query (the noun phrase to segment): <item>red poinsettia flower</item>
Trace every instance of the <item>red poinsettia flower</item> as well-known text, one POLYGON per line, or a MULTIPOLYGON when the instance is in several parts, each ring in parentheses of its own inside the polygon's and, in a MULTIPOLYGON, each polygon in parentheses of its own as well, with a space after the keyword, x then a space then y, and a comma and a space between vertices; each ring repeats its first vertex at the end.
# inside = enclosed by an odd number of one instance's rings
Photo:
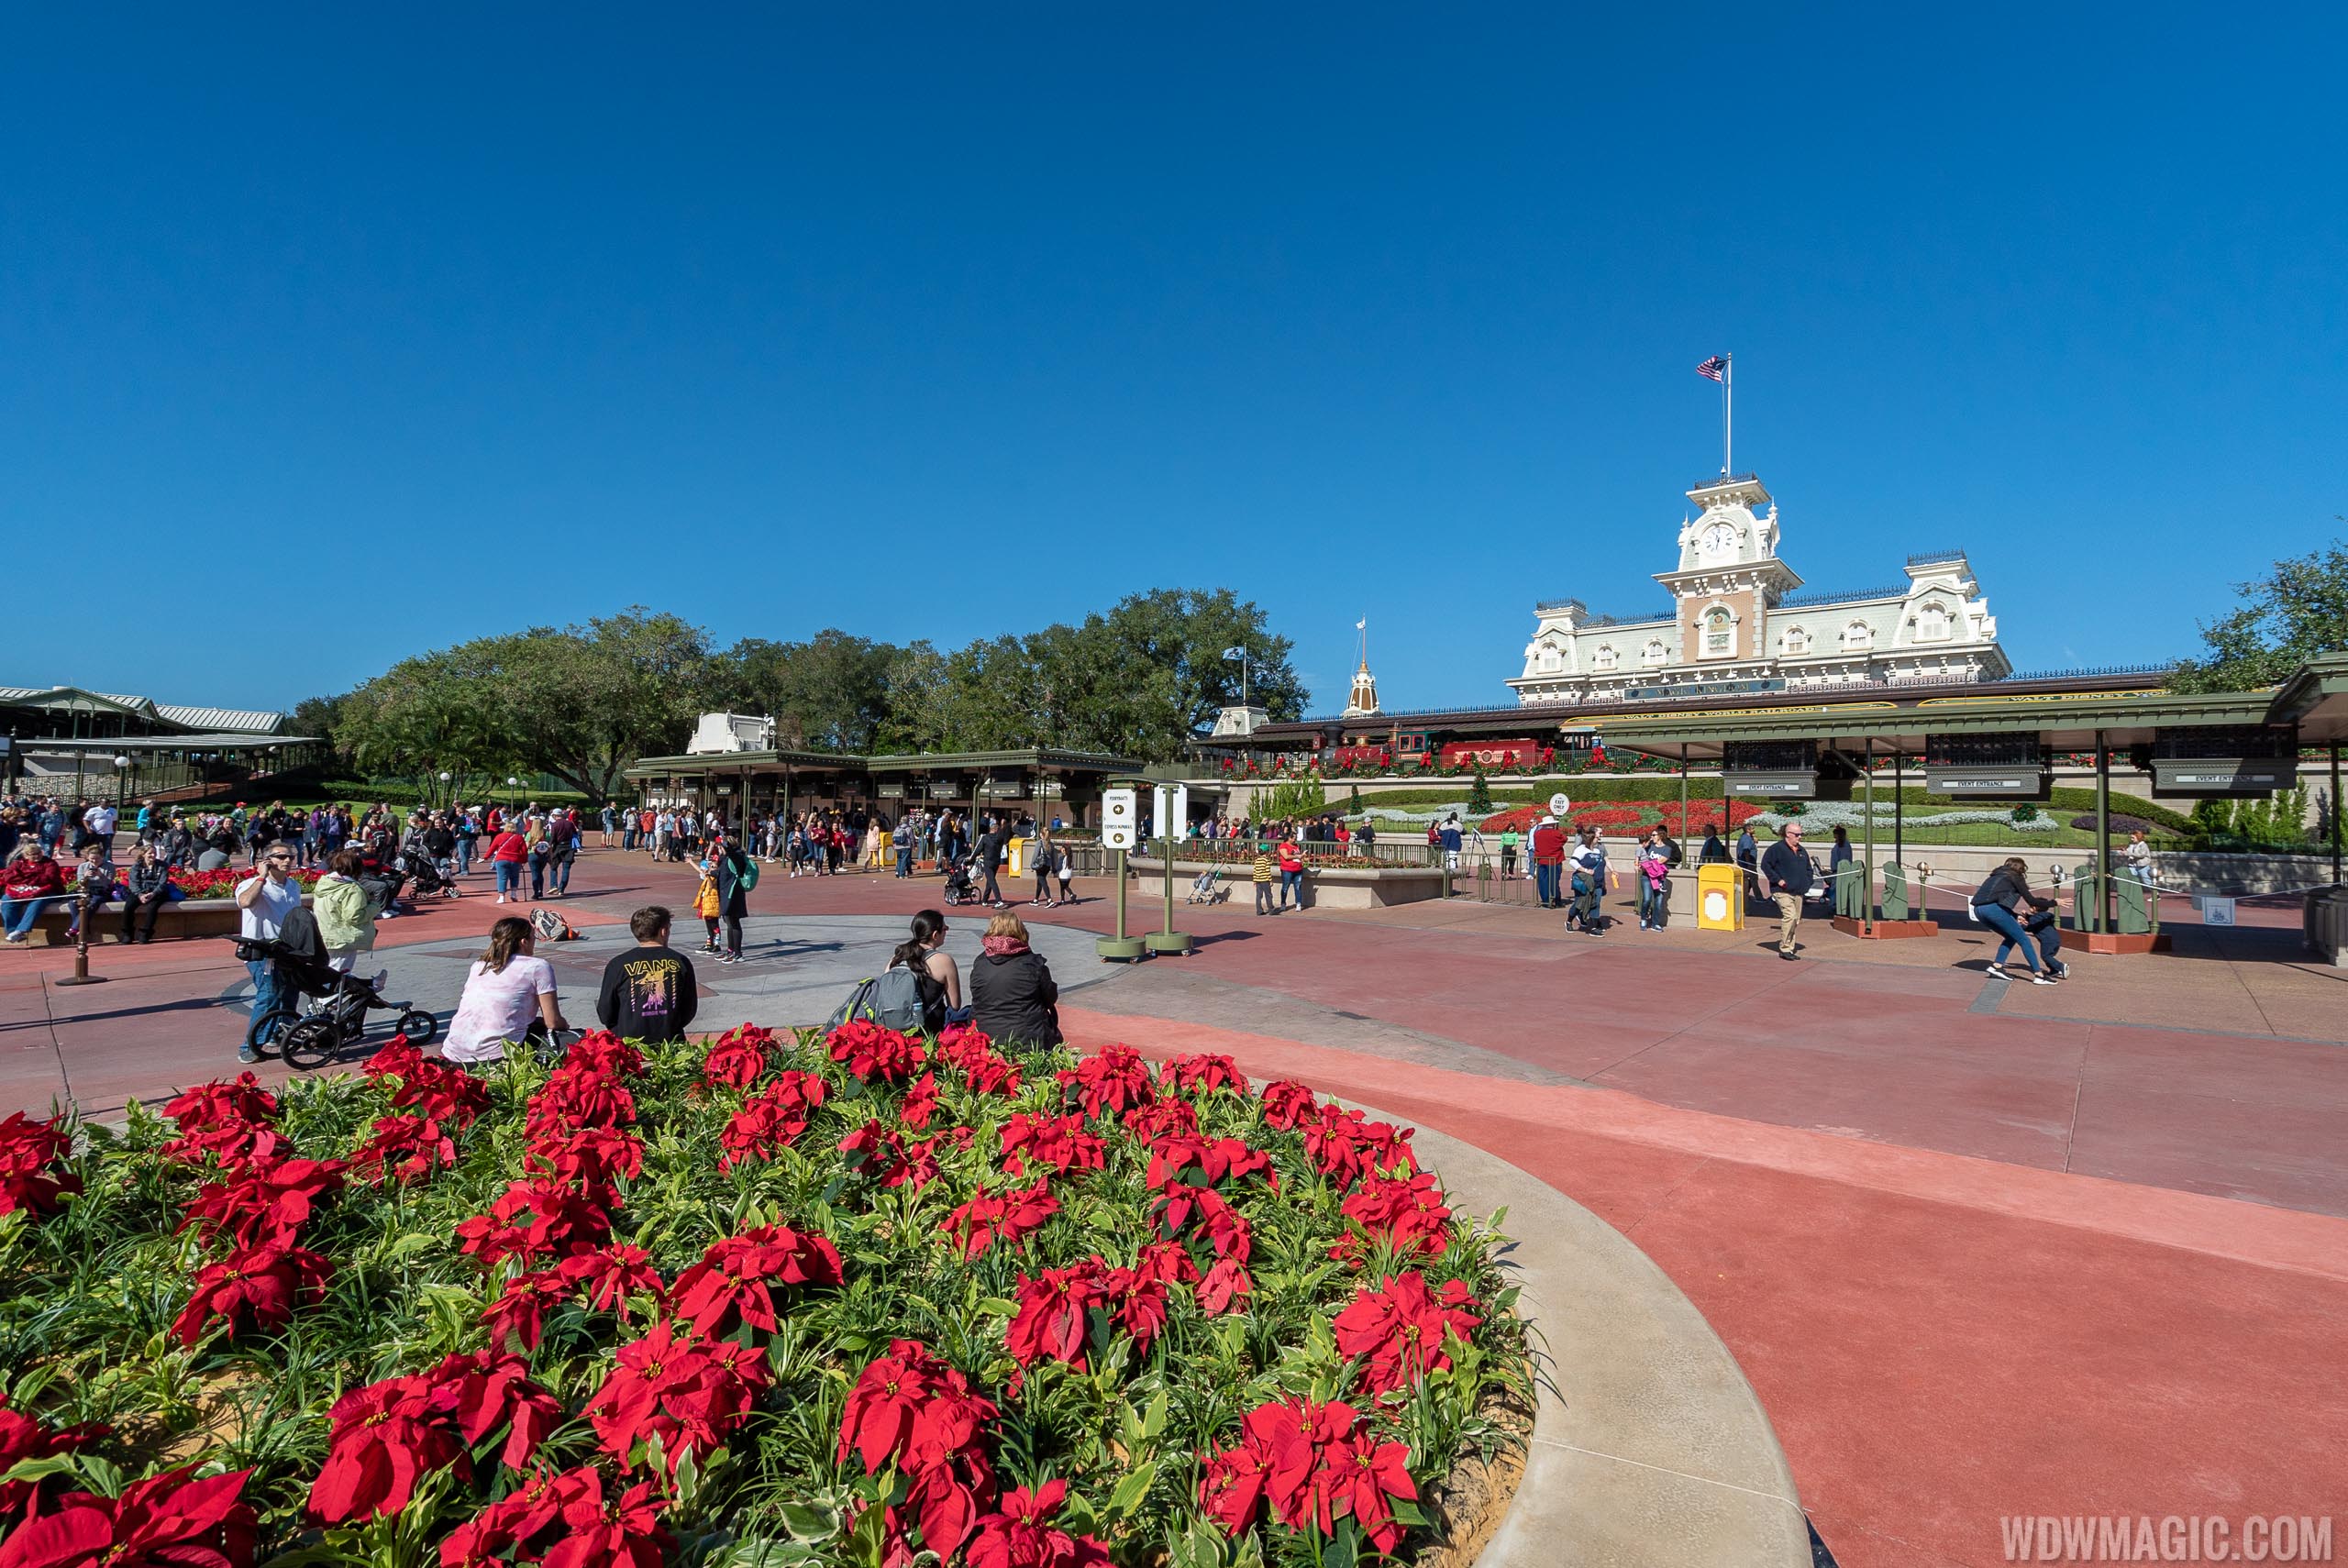
POLYGON ((903 1126, 914 1131, 925 1131, 937 1112, 939 1091, 933 1072, 925 1071, 907 1090, 899 1106, 899 1121, 903 1126))
POLYGON ((1409 1148, 1411 1132, 1388 1123, 1368 1121, 1357 1110, 1342 1110, 1333 1106, 1323 1106, 1316 1120, 1303 1122, 1308 1159, 1334 1185, 1342 1189, 1368 1176, 1416 1168, 1409 1148))
POLYGON ((702 1081, 706 1088, 722 1086, 747 1091, 766 1070, 774 1037, 773 1031, 743 1022, 712 1040, 703 1064, 702 1081))
POLYGON ((1076 1116, 1047 1117, 1024 1111, 1014 1114, 999 1132, 1002 1163, 1007 1175, 1024 1176, 1031 1160, 1047 1166, 1054 1175, 1065 1175, 1073 1170, 1105 1170, 1106 1151, 1103 1140, 1083 1131, 1083 1120, 1076 1116))
POLYGON ((1056 1478, 1033 1490, 1017 1488, 1004 1495, 997 1511, 980 1518, 964 1559, 970 1568, 1105 1568, 1108 1559, 1105 1546, 1090 1536, 1075 1538, 1048 1527, 1066 1496, 1067 1483, 1056 1478))
POLYGON ((675 1541, 658 1521, 659 1504, 650 1481, 638 1483, 615 1498, 606 1499, 602 1474, 590 1466, 570 1473, 579 1480, 564 1496, 560 1512, 565 1536, 544 1555, 543 1568, 659 1568, 675 1541))
POLYGON ((1000 1194, 980 1193, 948 1214, 944 1229, 956 1239, 966 1260, 980 1257, 993 1242, 1015 1242, 1035 1231, 1060 1209, 1059 1202, 1048 1193, 1047 1181, 1039 1181, 1030 1187, 1000 1194))
POLYGON ((795 1071, 784 1071, 761 1092, 749 1098, 720 1132, 720 1170, 728 1170, 748 1159, 770 1160, 774 1150, 793 1142, 804 1132, 814 1110, 825 1102, 828 1087, 820 1077, 795 1071))
POLYGON ((1161 1066, 1161 1079, 1187 1096, 1226 1088, 1243 1095, 1249 1092, 1249 1082, 1230 1055, 1200 1054, 1172 1057, 1161 1066))
POLYGON ((289 1321, 296 1306, 313 1303, 322 1295, 335 1265, 320 1254, 300 1247, 271 1244, 241 1251, 198 1272, 192 1283, 190 1298, 172 1327, 184 1347, 193 1349, 215 1318, 226 1320, 231 1337, 274 1331, 289 1321))
POLYGON ((23 1209, 37 1216, 54 1211, 61 1194, 82 1192, 82 1178, 70 1174, 57 1174, 55 1166, 70 1148, 71 1139, 53 1121, 34 1121, 17 1111, 0 1122, 0 1215, 23 1209))
POLYGON ((1200 1125, 1196 1110, 1187 1100, 1168 1098, 1124 1112, 1120 1121, 1128 1133, 1145 1143, 1152 1143, 1169 1136, 1191 1136, 1200 1133, 1200 1125))
POLYGON ((1465 1281, 1449 1280, 1439 1295, 1430 1292, 1425 1276, 1414 1272, 1382 1279, 1376 1288, 1364 1285, 1353 1301, 1334 1319, 1335 1340, 1342 1355, 1366 1359, 1362 1385, 1373 1393, 1390 1390, 1452 1363, 1445 1348, 1446 1332, 1466 1339, 1481 1321, 1465 1281))
POLYGON ((825 1040, 831 1060, 846 1065, 850 1074, 860 1080, 900 1084, 909 1079, 922 1060, 922 1046, 909 1035, 884 1028, 867 1020, 855 1020, 831 1032, 825 1040))
POLYGON ((1198 1499, 1202 1510, 1234 1538, 1253 1528, 1258 1517, 1268 1484, 1272 1462, 1268 1448, 1245 1441, 1241 1445, 1213 1454, 1205 1464, 1199 1485, 1198 1499))
POLYGON ((164 1157, 194 1163, 210 1159, 228 1170, 282 1158, 291 1147, 274 1128, 280 1110, 276 1099, 248 1070, 233 1081, 217 1080, 186 1090, 167 1103, 165 1112, 176 1124, 181 1134, 161 1149, 164 1157))
POLYGON ((1311 1089, 1302 1084, 1282 1080, 1266 1084, 1260 1097, 1266 1123, 1276 1130, 1290 1130, 1312 1118, 1318 1108, 1318 1103, 1311 1089))
POLYGON ((1168 1321, 1169 1288, 1166 1280, 1136 1270, 1111 1269, 1102 1275, 1102 1292, 1113 1323, 1135 1340, 1136 1353, 1144 1357, 1168 1321))
POLYGON ((186 1208, 179 1231, 199 1226, 208 1238, 230 1237, 238 1248, 290 1244, 322 1197, 341 1188, 344 1163, 337 1160, 288 1160, 239 1172, 226 1181, 205 1184, 186 1208))
POLYGON ((1219 1316, 1236 1308, 1240 1298, 1253 1292, 1252 1279, 1241 1259, 1225 1256, 1211 1267, 1198 1287, 1198 1297, 1202 1309, 1208 1316, 1219 1316))
POLYGON ((584 1126, 547 1132, 532 1139, 522 1162, 526 1172, 547 1176, 561 1184, 583 1190, 605 1188, 620 1179, 633 1180, 642 1173, 644 1142, 637 1133, 623 1128, 584 1126))
POLYGON ((701 1260, 679 1276, 670 1296, 674 1314, 701 1336, 715 1338, 739 1324, 771 1332, 778 1327, 770 1283, 790 1286, 838 1286, 843 1278, 842 1260, 834 1245, 822 1235, 770 1224, 714 1242, 701 1260))
POLYGON ((756 1346, 684 1339, 668 1320, 654 1323, 646 1335, 620 1348, 616 1366, 584 1408, 604 1448, 626 1470, 633 1467, 637 1448, 658 1438, 668 1469, 688 1452, 700 1458, 718 1447, 747 1416, 753 1396, 767 1384, 767 1362, 756 1346))
POLYGON ((847 1156, 848 1168, 890 1187, 910 1184, 917 1192, 941 1174, 935 1155, 936 1139, 909 1143, 896 1132, 884 1128, 876 1118, 842 1139, 837 1148, 847 1156))
POLYGON ((504 1554, 511 1551, 515 1562, 534 1562, 546 1549, 539 1537, 560 1519, 565 1498, 582 1489, 577 1481, 591 1466, 559 1476, 544 1470, 534 1470, 515 1491, 486 1507, 443 1540, 440 1550, 441 1568, 490 1568, 505 1561, 504 1554))
POLYGON ((344 1395, 329 1410, 329 1449, 311 1488, 307 1506, 314 1521, 327 1525, 365 1520, 404 1509, 420 1477, 433 1471, 454 1464, 463 1475, 471 1474, 464 1445, 445 1419, 453 1400, 426 1377, 411 1375, 369 1385, 344 1395))
POLYGON ((1324 1533, 1331 1533, 1330 1513, 1351 1514, 1371 1543, 1382 1553, 1390 1553, 1401 1540, 1404 1527, 1394 1518, 1390 1501, 1397 1498, 1416 1500, 1418 1494, 1407 1468, 1408 1447, 1399 1441, 1380 1441, 1368 1430, 1357 1430, 1326 1451, 1315 1484, 1324 1533))
POLYGON ((439 1122, 420 1115, 396 1114, 375 1119, 371 1126, 370 1138, 352 1154, 350 1164, 355 1170, 372 1172, 376 1180, 405 1181, 429 1176, 434 1170, 450 1167, 457 1162, 454 1140, 439 1122))
POLYGON ((64 1495, 54 1510, 22 1523, 0 1548, 0 1568, 249 1568, 254 1557, 256 1515, 240 1496, 249 1469, 194 1480, 193 1466, 185 1466, 129 1484, 116 1498, 78 1492, 64 1495))
POLYGON ((526 1467, 541 1441, 564 1418, 563 1407, 554 1397, 530 1381, 528 1364, 521 1355, 485 1350, 468 1355, 449 1355, 429 1375, 467 1449, 474 1448, 502 1427, 507 1430, 507 1440, 501 1449, 500 1463, 517 1471, 526 1467))
POLYGON ((614 1078, 624 1078, 642 1074, 646 1061, 639 1048, 608 1031, 598 1029, 587 1032, 565 1055, 564 1065, 584 1074, 614 1078))
POLYGON ((613 1196, 607 1191, 576 1191, 550 1180, 512 1182, 486 1215, 475 1216, 456 1227, 464 1252, 488 1266, 510 1255, 529 1259, 593 1248, 609 1237, 613 1196))
POLYGON ((368 1058, 360 1069, 362 1075, 371 1079, 386 1077, 404 1078, 415 1068, 427 1063, 419 1047, 404 1032, 395 1034, 368 1058))
POLYGON ((666 1307, 666 1287, 659 1271, 651 1264, 648 1252, 639 1247, 616 1242, 570 1255, 558 1266, 564 1279, 585 1291, 593 1309, 615 1312, 624 1323, 628 1320, 627 1298, 631 1294, 649 1295, 656 1304, 656 1311, 666 1307))
POLYGON ((1253 1149, 1242 1140, 1231 1138, 1208 1139, 1190 1133, 1162 1137, 1152 1143, 1152 1155, 1144 1182, 1151 1188, 1165 1191, 1183 1184, 1192 1171, 1203 1185, 1215 1187, 1229 1179, 1253 1175, 1266 1175, 1273 1190, 1279 1189, 1268 1152, 1253 1149))
POLYGON ((981 1434, 998 1413, 992 1402, 974 1392, 966 1375, 915 1340, 892 1341, 888 1353, 868 1364, 852 1388, 843 1412, 837 1458, 843 1462, 852 1449, 861 1457, 869 1474, 893 1461, 905 1470, 917 1471, 939 1465, 979 1446, 981 1434))
POLYGON ((504 1348, 510 1340, 517 1341, 524 1351, 535 1349, 541 1340, 546 1313, 570 1297, 573 1287, 560 1270, 550 1269, 521 1274, 507 1281, 501 1294, 480 1316, 493 1347, 504 1348))
POLYGON ((991 1055, 969 1066, 966 1072, 966 1083, 973 1093, 1008 1098, 1016 1096, 1021 1090, 1024 1070, 1022 1064, 998 1055, 991 1055))
MULTIPOLYGON (((1341 1210, 1370 1236, 1390 1241, 1401 1255, 1441 1256, 1447 1244, 1446 1226, 1452 1211, 1442 1203, 1442 1194, 1432 1174, 1423 1173, 1405 1178, 1370 1177, 1341 1204, 1341 1210)), ((1360 1238, 1347 1237, 1332 1248, 1331 1256, 1356 1256, 1360 1238)))
POLYGON ((1205 1236, 1218 1257, 1234 1257, 1244 1264, 1252 1252, 1252 1231, 1245 1218, 1213 1188, 1178 1182, 1160 1194, 1152 1206, 1152 1217, 1169 1237, 1180 1236, 1186 1228, 1205 1236))
POLYGON ((1105 1301, 1103 1271, 1097 1256, 1069 1267, 1046 1270, 1036 1275, 1020 1275, 1015 1297, 1016 1311, 1006 1331, 1006 1349, 1023 1369, 1047 1356, 1080 1368, 1086 1366, 1087 1314, 1090 1309, 1105 1301))
POLYGON ((587 1068, 574 1057, 567 1060, 531 1098, 526 1115, 525 1132, 534 1139, 569 1129, 597 1126, 615 1127, 633 1124, 637 1119, 633 1093, 616 1077, 587 1068))
POLYGON ((1129 1046, 1113 1043, 1080 1061, 1075 1070, 1062 1069, 1056 1076, 1064 1088, 1081 1105, 1088 1118, 1117 1113, 1149 1102, 1155 1097, 1147 1063, 1129 1046))
MULTIPOLYGON (((52 1430, 45 1428, 33 1417, 9 1408, 6 1398, 0 1395, 0 1476, 20 1463, 73 1452, 107 1434, 109 1428, 100 1424, 83 1424, 52 1430)), ((0 1481, 0 1522, 28 1509, 40 1485, 40 1481, 0 1481)))

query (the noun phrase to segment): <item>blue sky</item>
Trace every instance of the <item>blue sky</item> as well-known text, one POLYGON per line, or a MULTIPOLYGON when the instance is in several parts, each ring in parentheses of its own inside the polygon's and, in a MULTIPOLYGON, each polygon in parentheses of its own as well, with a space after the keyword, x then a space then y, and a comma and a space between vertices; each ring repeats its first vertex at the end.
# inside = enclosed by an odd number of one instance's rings
POLYGON ((2348 45, 2342 9, 1646 7, 1067 6, 17 9, 0 27, 0 508, 15 583, 0 684, 73 682, 187 701, 282 705, 464 636, 652 603, 735 636, 797 637, 824 625, 942 644, 1072 618, 1151 585, 1228 585, 1266 603, 1326 707, 1341 703, 1359 615, 1389 707, 1506 699, 1539 597, 1634 612, 1655 602, 1688 485, 1718 468, 1718 392, 1690 368, 1714 350, 1738 356, 1737 455, 1778 497, 1787 558, 1818 589, 1893 582, 1910 549, 1967 547, 2020 668, 2147 660, 2187 651, 2236 579, 2333 537, 2348 507, 2348 175, 2334 75, 2348 45))

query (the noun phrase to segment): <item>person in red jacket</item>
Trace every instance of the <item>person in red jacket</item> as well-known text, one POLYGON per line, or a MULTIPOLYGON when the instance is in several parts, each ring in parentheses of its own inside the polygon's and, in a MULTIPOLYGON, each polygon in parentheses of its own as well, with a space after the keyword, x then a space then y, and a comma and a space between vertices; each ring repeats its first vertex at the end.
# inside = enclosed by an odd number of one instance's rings
POLYGON ((1556 909, 1566 851, 1566 835, 1553 816, 1543 815, 1532 836, 1532 856, 1539 900, 1543 908, 1556 909))
POLYGON ((1279 908, 1284 911, 1289 907, 1291 891, 1294 895, 1296 907, 1302 908, 1304 862, 1302 850, 1291 826, 1290 831, 1284 836, 1278 849, 1280 881, 1279 908))
POLYGON ((31 927, 48 903, 64 897, 68 892, 61 867, 36 841, 20 844, 0 875, 0 927, 5 927, 6 943, 13 944, 27 944, 31 927))
POLYGON ((510 891, 514 901, 520 901, 523 868, 529 854, 525 835, 502 823, 492 839, 487 856, 493 866, 498 903, 508 903, 510 891))

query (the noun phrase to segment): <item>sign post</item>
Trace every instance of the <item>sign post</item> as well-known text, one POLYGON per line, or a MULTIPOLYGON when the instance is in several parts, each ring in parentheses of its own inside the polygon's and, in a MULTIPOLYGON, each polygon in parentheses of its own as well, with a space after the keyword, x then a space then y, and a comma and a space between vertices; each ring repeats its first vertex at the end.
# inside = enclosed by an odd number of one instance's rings
POLYGON ((1097 939, 1096 949, 1102 961, 1133 962, 1147 956, 1147 945, 1139 938, 1128 935, 1126 922, 1127 879, 1127 855, 1136 843, 1138 807, 1136 791, 1131 787, 1112 788, 1102 793, 1102 848, 1113 853, 1116 885, 1116 924, 1114 936, 1097 939))
POLYGON ((1187 821, 1187 787, 1180 784, 1156 786, 1153 790, 1155 824, 1160 840, 1164 874, 1164 918, 1162 930, 1145 934, 1143 941, 1148 951, 1158 954, 1186 955, 1195 950, 1192 936, 1173 929, 1174 849, 1187 821))

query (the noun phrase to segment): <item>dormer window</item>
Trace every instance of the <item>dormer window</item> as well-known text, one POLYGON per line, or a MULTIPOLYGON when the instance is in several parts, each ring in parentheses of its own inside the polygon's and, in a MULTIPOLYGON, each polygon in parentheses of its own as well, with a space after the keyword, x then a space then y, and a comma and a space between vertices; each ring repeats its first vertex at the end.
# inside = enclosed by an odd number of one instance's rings
POLYGON ((1714 607, 1706 613, 1703 623, 1704 651, 1707 657, 1730 656, 1733 650, 1733 618, 1729 611, 1722 607, 1714 607))
POLYGON ((1610 671, 1616 668, 1618 661, 1616 650, 1610 645, 1601 645, 1596 652, 1594 662, 1596 668, 1602 671, 1610 671))
POLYGON ((1919 612, 1916 628, 1916 636, 1919 641, 1944 641, 1949 636, 1951 623, 1949 613, 1945 606, 1937 601, 1927 602, 1919 612))
POLYGON ((1556 672, 1561 668, 1562 656, 1559 646, 1554 642, 1544 642, 1540 646, 1538 654, 1538 668, 1545 673, 1556 672))
POLYGON ((1643 663, 1651 668, 1660 666, 1666 661, 1667 651, 1664 644, 1658 639, 1647 641, 1642 653, 1643 663))
POLYGON ((1806 656, 1810 650, 1810 635, 1805 628, 1797 626, 1788 630, 1783 638, 1783 651, 1786 656, 1797 657, 1806 656))
POLYGON ((1872 646, 1873 629, 1865 622, 1854 621, 1845 627, 1842 635, 1843 645, 1845 649, 1863 648, 1872 646))

